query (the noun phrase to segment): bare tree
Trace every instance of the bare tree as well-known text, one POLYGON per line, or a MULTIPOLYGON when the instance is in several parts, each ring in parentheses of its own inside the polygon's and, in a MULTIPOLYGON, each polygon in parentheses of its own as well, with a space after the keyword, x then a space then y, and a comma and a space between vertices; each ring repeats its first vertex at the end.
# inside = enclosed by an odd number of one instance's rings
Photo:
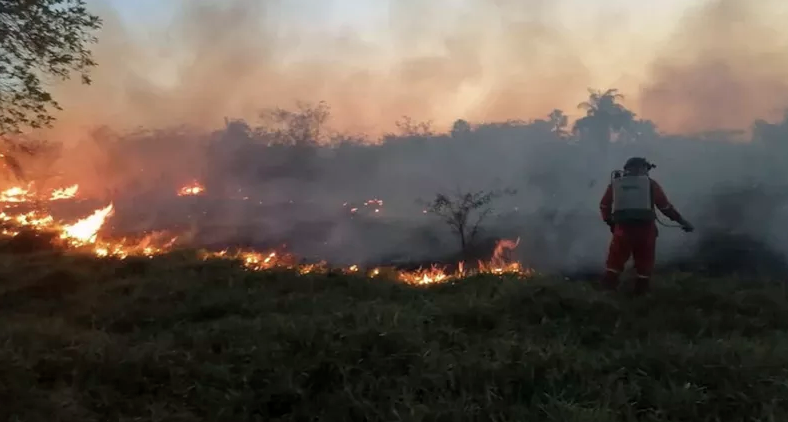
POLYGON ((330 116, 330 108, 326 102, 322 101, 315 105, 298 101, 296 105, 296 110, 289 110, 278 108, 264 111, 261 115, 263 126, 257 130, 258 134, 268 137, 275 143, 298 146, 315 146, 325 137, 325 126, 330 116))
POLYGON ((508 189, 504 190, 483 191, 463 193, 458 191, 450 196, 439 192, 433 201, 426 204, 425 212, 433 214, 439 217, 457 234, 462 254, 467 255, 470 248, 474 243, 482 222, 494 211, 490 204, 496 199, 505 195, 513 195, 516 191, 508 189))
POLYGON ((395 122, 396 127, 398 128, 401 136, 412 137, 429 137, 434 135, 434 132, 432 128, 432 121, 420 122, 416 122, 410 117, 404 115, 401 119, 395 122))

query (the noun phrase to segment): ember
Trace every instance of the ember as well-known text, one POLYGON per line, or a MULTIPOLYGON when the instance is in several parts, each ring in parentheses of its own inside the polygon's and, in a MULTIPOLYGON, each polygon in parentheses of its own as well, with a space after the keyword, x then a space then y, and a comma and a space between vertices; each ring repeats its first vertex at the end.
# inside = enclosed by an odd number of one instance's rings
POLYGON ((205 187, 195 181, 191 184, 180 188, 178 192, 178 196, 194 196, 203 194, 205 191, 205 187))

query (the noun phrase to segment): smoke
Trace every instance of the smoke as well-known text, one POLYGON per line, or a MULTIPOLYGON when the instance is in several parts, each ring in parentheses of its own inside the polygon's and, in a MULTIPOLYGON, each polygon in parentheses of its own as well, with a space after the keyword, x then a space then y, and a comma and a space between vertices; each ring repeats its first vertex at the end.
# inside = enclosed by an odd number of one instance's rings
POLYGON ((99 3, 97 10, 106 21, 96 53, 95 84, 89 89, 73 84, 56 92, 66 108, 59 123, 98 124, 158 127, 176 122, 218 127, 225 116, 253 118, 265 107, 289 106, 296 100, 327 101, 333 108, 336 129, 380 134, 405 114, 446 127, 457 117, 481 121, 538 117, 557 107, 574 115, 587 87, 617 87, 627 94, 630 106, 666 130, 679 131, 745 126, 756 117, 771 117, 785 107, 787 61, 784 54, 788 33, 781 26, 786 7, 779 1, 708 0, 695 8, 664 15, 629 5, 590 6, 577 0, 559 2, 484 0, 396 1, 366 11, 366 25, 337 27, 329 24, 332 10, 359 6, 342 6, 341 2, 325 2, 321 8, 303 0, 225 1, 172 1, 172 20, 150 20, 142 30, 122 20, 109 6, 99 3))
POLYGON ((639 99, 641 112, 667 131, 692 131, 746 128, 756 118, 775 118, 781 116, 788 103, 788 56, 785 52, 788 47, 788 34, 781 21, 788 15, 788 8, 784 2, 776 1, 751 2, 732 0, 715 0, 687 13, 652 63, 648 79, 644 82, 639 99))
MULTIPOLYGON (((413 201, 457 188, 467 191, 504 187, 517 188, 518 195, 495 203, 497 218, 486 224, 488 237, 522 237, 518 250, 524 259, 556 270, 598 266, 604 256, 608 232, 597 216, 598 202, 610 171, 632 155, 646 155, 660 165, 655 174, 679 209, 702 222, 713 205, 696 202, 722 181, 734 186, 766 182, 774 186, 787 182, 784 168, 766 162, 773 154, 758 147, 686 138, 658 138, 632 144, 615 144, 607 151, 557 140, 544 125, 482 127, 462 137, 402 137, 381 145, 302 151, 264 146, 255 131, 261 110, 273 107, 293 108, 294 101, 326 101, 331 107, 331 130, 375 136, 394 129, 394 121, 407 114, 443 133, 458 117, 474 122, 543 118, 557 107, 578 118, 577 103, 586 99, 588 87, 616 87, 628 97, 623 102, 641 117, 654 120, 660 129, 674 133, 748 127, 756 118, 772 118, 788 105, 788 57, 783 53, 787 32, 780 25, 780 1, 711 0, 685 12, 670 26, 675 13, 648 11, 631 6, 591 6, 587 1, 503 0, 400 0, 367 12, 365 25, 339 27, 327 24, 339 2, 315 3, 304 0, 226 1, 172 1, 173 19, 140 29, 126 22, 105 3, 96 9, 106 21, 96 53, 98 65, 90 88, 73 83, 57 86, 54 93, 65 109, 48 137, 66 144, 59 167, 66 179, 78 181, 90 194, 127 198, 116 207, 123 226, 141 229, 186 223, 202 243, 289 244, 303 254, 350 262, 438 258, 457 248, 444 226, 424 216, 413 201), (195 178, 204 182, 215 200, 174 203, 172 192, 195 178), (386 200, 382 216, 349 216, 345 202, 359 204, 373 197, 386 200), (246 123, 224 126, 226 117, 244 119, 246 123), (139 126, 150 130, 128 135, 139 126)), ((665 228, 660 236, 660 256, 666 259, 685 254, 696 245, 690 238, 665 228)), ((746 229, 760 236, 780 223, 777 216, 746 229)), ((768 241, 788 253, 788 240, 778 237, 768 241)))

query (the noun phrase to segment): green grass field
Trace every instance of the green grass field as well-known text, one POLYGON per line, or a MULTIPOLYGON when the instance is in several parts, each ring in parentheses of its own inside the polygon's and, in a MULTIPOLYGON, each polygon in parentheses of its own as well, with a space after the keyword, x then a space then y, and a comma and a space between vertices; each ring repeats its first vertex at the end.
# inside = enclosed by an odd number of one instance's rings
POLYGON ((589 284, 547 279, 517 280, 488 276, 425 287, 339 275, 296 275, 284 272, 252 273, 224 261, 203 262, 183 254, 119 262, 48 253, 22 256, 0 255, 0 420, 17 421, 467 421, 788 421, 788 306, 785 286, 741 280, 704 280, 681 274, 656 280, 653 294, 642 298, 599 292, 589 284))

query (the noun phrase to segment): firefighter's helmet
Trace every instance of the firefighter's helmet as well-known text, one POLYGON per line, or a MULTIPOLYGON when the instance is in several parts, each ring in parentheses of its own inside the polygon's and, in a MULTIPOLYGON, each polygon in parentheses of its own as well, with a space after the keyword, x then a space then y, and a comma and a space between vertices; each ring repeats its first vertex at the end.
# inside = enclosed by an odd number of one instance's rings
POLYGON ((625 171, 633 170, 637 168, 645 168, 646 170, 650 170, 657 167, 651 163, 646 159, 642 157, 632 157, 627 160, 624 166, 625 171))

